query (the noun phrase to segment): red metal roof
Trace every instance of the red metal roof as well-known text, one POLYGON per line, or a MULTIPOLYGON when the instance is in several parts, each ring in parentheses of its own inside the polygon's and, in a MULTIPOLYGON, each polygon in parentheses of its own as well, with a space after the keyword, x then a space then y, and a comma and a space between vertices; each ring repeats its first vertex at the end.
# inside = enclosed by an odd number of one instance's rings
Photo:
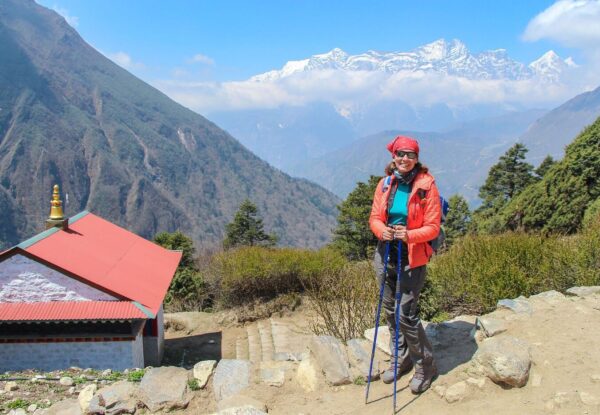
POLYGON ((75 320, 120 320, 145 319, 149 317, 139 308, 133 303, 129 301, 55 301, 53 302, 17 303, 0 303, 0 320, 5 321, 52 321, 75 320))
POLYGON ((68 230, 47 231, 2 254, 8 254, 15 249, 23 249, 28 253, 77 277, 84 282, 124 299, 137 301, 156 315, 159 310, 183 253, 168 250, 93 214, 84 212, 73 223, 69 223, 68 230))

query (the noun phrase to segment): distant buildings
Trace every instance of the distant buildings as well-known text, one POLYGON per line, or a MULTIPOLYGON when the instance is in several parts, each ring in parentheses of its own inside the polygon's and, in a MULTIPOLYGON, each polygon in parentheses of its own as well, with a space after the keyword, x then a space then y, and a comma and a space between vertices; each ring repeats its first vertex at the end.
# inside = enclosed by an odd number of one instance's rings
POLYGON ((181 253, 167 250, 97 216, 85 211, 69 219, 64 219, 57 186, 55 186, 47 230, 0 254, 0 371, 29 369, 52 370, 74 366, 116 370, 160 364, 164 347, 163 316, 162 302, 181 258, 181 253))

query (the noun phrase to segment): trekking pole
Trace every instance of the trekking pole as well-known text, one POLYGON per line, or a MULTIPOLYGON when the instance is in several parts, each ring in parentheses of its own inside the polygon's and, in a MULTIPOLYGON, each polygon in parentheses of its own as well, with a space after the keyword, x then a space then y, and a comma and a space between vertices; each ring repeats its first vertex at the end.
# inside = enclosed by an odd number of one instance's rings
POLYGON ((380 289, 379 299, 378 306, 376 314, 375 329, 369 371, 366 391, 365 404, 367 404, 371 379, 372 370, 376 346, 380 315, 384 290, 386 276, 387 274, 387 269, 388 259, 390 251, 390 242, 388 241, 385 246, 385 252, 383 264, 383 276, 380 289))
POLYGON ((395 311, 395 343, 394 341, 395 349, 394 375, 393 398, 393 414, 397 413, 396 412, 397 384, 397 380, 398 356, 398 348, 400 324, 400 306, 402 293, 400 287, 402 269, 401 271, 402 243, 400 239, 398 242, 397 275, 395 295, 396 302, 395 311))

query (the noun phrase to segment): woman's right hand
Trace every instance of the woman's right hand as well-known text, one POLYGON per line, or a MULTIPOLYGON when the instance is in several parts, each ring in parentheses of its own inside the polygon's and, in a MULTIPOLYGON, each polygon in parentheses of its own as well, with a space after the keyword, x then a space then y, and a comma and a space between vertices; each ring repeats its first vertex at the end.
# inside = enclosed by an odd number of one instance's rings
POLYGON ((382 234, 382 240, 385 241, 392 241, 394 238, 394 229, 390 227, 386 227, 382 234))

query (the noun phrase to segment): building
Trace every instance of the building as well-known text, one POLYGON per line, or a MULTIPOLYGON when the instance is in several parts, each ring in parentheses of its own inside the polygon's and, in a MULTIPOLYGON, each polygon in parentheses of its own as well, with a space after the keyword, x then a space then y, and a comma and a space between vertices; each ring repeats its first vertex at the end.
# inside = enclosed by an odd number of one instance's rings
POLYGON ((0 254, 0 371, 34 369, 49 371, 75 366, 87 368, 122 370, 127 368, 159 365, 164 351, 163 312, 162 303, 181 258, 181 252, 167 250, 89 212, 83 212, 69 219, 63 218, 58 186, 54 186, 51 214, 45 231, 5 251, 0 254))

